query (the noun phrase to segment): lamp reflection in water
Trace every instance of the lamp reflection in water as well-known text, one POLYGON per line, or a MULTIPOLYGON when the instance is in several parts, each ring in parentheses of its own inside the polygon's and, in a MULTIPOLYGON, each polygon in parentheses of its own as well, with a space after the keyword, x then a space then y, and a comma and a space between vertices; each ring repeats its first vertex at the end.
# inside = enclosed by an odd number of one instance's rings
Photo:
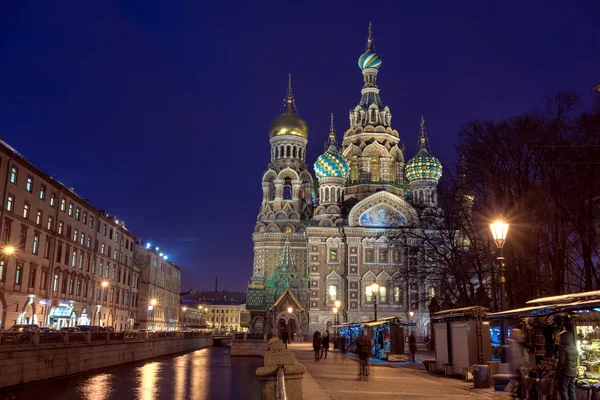
POLYGON ((174 399, 186 399, 186 379, 188 374, 187 371, 187 367, 189 360, 190 355, 186 354, 178 357, 174 360, 174 373, 175 377, 174 388, 174 399))
POLYGON ((113 388, 114 386, 112 382, 114 375, 104 373, 92 377, 84 381, 82 385, 77 390, 80 394, 82 399, 89 400, 106 400, 110 398, 113 392, 113 388))
POLYGON ((206 368, 211 366, 211 354, 210 349, 206 348, 194 352, 191 355, 190 361, 187 365, 186 373, 191 375, 191 394, 190 399, 210 399, 210 391, 211 379, 206 379, 206 368))
POLYGON ((138 388, 137 390, 138 394, 137 398, 141 400, 155 400, 157 393, 157 388, 160 384, 159 382, 161 378, 159 374, 161 369, 161 362, 150 362, 137 369, 138 388))

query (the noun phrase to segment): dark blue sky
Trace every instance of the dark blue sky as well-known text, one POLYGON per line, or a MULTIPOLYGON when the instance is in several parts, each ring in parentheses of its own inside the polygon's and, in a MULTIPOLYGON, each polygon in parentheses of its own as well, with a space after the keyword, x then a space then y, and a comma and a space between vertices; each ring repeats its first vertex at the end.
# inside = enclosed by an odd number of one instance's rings
POLYGON ((252 271, 252 231, 261 200, 260 178, 269 161, 268 124, 279 112, 287 82, 287 74, 292 72, 298 109, 310 127, 308 156, 311 165, 322 150, 328 131, 330 111, 336 113, 338 135, 348 128, 348 110, 359 102, 362 77, 356 60, 364 50, 368 21, 372 19, 376 49, 384 61, 378 79, 382 99, 393 111, 393 125, 406 145, 408 159, 415 153, 420 115, 426 118, 433 153, 449 166, 454 159, 455 137, 462 124, 472 119, 505 117, 531 110, 543 97, 563 89, 577 90, 588 103, 592 87, 600 83, 600 31, 596 25, 600 7, 597 1, 411 2, 315 2, 155 1, 114 1, 4 2, 0 17, 0 136, 37 164, 98 206, 123 219, 134 234, 159 244, 184 271, 182 288, 212 288, 218 274, 221 288, 243 291, 252 271))

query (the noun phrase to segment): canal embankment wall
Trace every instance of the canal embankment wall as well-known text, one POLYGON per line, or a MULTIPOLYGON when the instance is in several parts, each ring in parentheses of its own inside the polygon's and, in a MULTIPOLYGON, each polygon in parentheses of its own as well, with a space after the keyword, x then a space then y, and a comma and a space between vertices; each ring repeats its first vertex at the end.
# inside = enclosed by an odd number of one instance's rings
POLYGON ((25 384, 46 380, 142 360, 201 349, 212 345, 212 338, 208 336, 198 337, 170 338, 136 341, 113 341, 101 343, 92 343, 44 345, 8 348, 0 349, 0 389, 25 384))

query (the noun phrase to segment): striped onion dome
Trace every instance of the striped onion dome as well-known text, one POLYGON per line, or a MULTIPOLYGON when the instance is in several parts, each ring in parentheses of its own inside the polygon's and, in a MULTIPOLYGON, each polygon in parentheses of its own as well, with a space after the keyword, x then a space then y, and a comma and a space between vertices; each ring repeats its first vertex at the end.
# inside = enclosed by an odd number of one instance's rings
POLYGON ((380 69, 382 62, 380 56, 372 50, 368 50, 360 56, 358 60, 358 64, 362 71, 369 68, 380 69))
POLYGON ((433 156, 423 147, 422 147, 416 155, 410 160, 406 166, 406 176, 409 181, 413 181, 419 179, 430 179, 438 181, 442 175, 442 166, 439 160, 433 156))
POLYGON ((337 177, 346 179, 349 174, 349 165, 345 158, 340 154, 335 146, 330 146, 325 153, 318 157, 314 165, 315 173, 318 179, 329 177, 337 177))

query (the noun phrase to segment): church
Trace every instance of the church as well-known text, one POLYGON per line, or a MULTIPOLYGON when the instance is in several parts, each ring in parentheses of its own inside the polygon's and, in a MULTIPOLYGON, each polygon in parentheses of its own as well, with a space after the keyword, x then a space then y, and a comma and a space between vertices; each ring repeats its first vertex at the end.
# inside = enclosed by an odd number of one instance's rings
POLYGON ((349 111, 349 125, 339 145, 332 114, 328 137, 329 147, 314 163, 314 178, 305 159, 310 129, 299 115, 290 80, 281 113, 269 126, 271 160, 262 178, 262 201, 253 234, 254 254, 253 274, 248 287, 246 310, 250 313, 249 330, 254 333, 268 332, 277 335, 284 328, 297 337, 311 337, 315 330, 323 331, 336 322, 335 303, 339 302, 338 319, 340 323, 373 321, 376 306, 378 319, 395 316, 415 322, 417 336, 429 335, 428 301, 436 294, 437 287, 424 276, 407 276, 410 267, 427 262, 416 249, 413 242, 410 247, 405 232, 421 229, 427 216, 441 216, 437 201, 437 185, 442 173, 442 166, 429 149, 424 120, 420 123, 418 152, 405 163, 404 148, 397 130, 392 128, 392 111, 381 99, 377 79, 382 60, 375 50, 370 26, 366 50, 358 59, 364 82, 359 103, 349 111), (376 281, 379 287, 378 293, 373 293, 372 285, 376 281))

